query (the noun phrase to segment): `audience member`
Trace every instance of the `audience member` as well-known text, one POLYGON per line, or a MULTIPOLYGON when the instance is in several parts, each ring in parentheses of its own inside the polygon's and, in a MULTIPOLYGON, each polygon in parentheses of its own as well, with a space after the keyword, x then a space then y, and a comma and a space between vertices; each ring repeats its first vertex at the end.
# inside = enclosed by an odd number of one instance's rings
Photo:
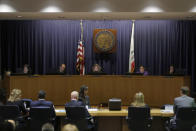
POLYGON ((5 120, 1 122, 0 125, 0 131, 15 131, 16 127, 16 124, 14 120, 5 120))
POLYGON ((71 124, 68 124, 64 126, 62 130, 63 131, 78 131, 77 127, 76 126, 71 124))
POLYGON ((171 119, 170 122, 171 127, 175 127, 176 123, 176 112, 178 108, 183 107, 193 107, 195 102, 194 103, 194 99, 188 96, 189 94, 189 88, 185 86, 183 86, 182 88, 181 86, 180 93, 180 97, 175 98, 174 101, 174 114, 175 114, 174 118, 171 119))
POLYGON ((143 107, 147 106, 144 101, 144 94, 141 92, 137 93, 136 93, 134 98, 134 102, 130 105, 132 106, 137 107, 143 107))
POLYGON ((7 94, 5 88, 0 88, 0 105, 6 105, 7 101, 7 94))
MULTIPOLYGON (((86 107, 85 106, 83 102, 79 101, 78 102, 79 93, 77 91, 73 91, 72 93, 71 91, 71 101, 65 104, 65 107, 79 107, 83 106, 86 107)), ((85 108, 86 110, 86 118, 91 118, 91 116, 86 108, 85 108)), ((93 119, 88 119, 91 121, 88 123, 93 123, 93 119)))
POLYGON ((13 89, 10 94, 7 104, 8 105, 16 105, 20 108, 19 109, 23 115, 26 115, 27 114, 27 110, 25 108, 23 101, 21 99, 21 95, 22 91, 19 89, 13 89))
POLYGON ((45 98, 46 94, 45 91, 41 90, 40 90, 38 94, 38 100, 36 101, 31 102, 30 108, 31 106, 31 108, 34 107, 47 107, 51 108, 52 116, 54 119, 56 116, 54 106, 52 102, 50 101, 46 101, 45 98))
POLYGON ((144 66, 140 66, 139 71, 136 73, 140 73, 144 75, 145 76, 149 75, 147 74, 149 73, 145 70, 144 66))
POLYGON ((82 101, 86 107, 90 108, 90 102, 88 94, 88 86, 82 85, 80 88, 79 97, 79 101, 82 101))
POLYGON ((176 112, 176 109, 180 107, 190 107, 194 106, 195 103, 194 98, 188 96, 189 94, 189 88, 185 86, 181 87, 180 93, 180 97, 175 98, 174 101, 174 112, 176 112))
POLYGON ((54 126, 50 123, 45 123, 42 127, 42 131, 54 131, 54 126))

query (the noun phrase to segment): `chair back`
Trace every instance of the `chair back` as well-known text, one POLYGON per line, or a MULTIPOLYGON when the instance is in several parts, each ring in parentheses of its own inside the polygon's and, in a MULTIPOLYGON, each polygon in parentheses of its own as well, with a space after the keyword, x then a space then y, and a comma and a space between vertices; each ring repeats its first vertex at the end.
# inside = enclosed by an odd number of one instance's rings
POLYGON ((191 130, 192 128, 196 123, 196 108, 190 107, 180 107, 182 108, 177 108, 176 117, 176 128, 179 130, 191 130))
POLYGON ((48 107, 32 107, 34 108, 30 108, 30 127, 31 131, 41 131, 41 129, 42 125, 49 122, 51 123, 53 122, 52 119, 52 112, 50 108, 48 107))
POLYGON ((151 117, 150 114, 150 108, 148 107, 128 107, 128 117, 135 120, 142 120, 149 119, 151 117))
POLYGON ((15 120, 21 116, 21 113, 18 106, 14 105, 2 105, 4 106, 0 106, 0 115, 1 119, 5 120, 6 119, 14 119, 15 120))
POLYGON ((83 131, 88 129, 88 119, 86 117, 86 111, 85 107, 65 107, 67 119, 66 117, 66 123, 68 123, 75 124, 80 131, 83 131))
POLYGON ((66 112, 66 116, 70 119, 74 120, 85 119, 86 117, 86 111, 85 107, 65 107, 66 112))
POLYGON ((130 106, 132 107, 128 107, 128 126, 131 130, 136 131, 147 130, 151 127, 152 121, 150 114, 150 108, 148 107, 134 107, 130 106))

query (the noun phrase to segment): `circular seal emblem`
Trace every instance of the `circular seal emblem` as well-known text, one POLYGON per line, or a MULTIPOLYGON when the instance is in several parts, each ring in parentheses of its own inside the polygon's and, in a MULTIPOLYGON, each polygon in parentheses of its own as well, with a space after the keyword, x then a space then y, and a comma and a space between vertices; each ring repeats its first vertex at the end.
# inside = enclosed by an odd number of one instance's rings
POLYGON ((101 31, 97 33, 94 40, 95 46, 98 50, 104 53, 108 52, 108 51, 112 50, 115 45, 115 37, 113 33, 107 30, 103 31, 101 31))

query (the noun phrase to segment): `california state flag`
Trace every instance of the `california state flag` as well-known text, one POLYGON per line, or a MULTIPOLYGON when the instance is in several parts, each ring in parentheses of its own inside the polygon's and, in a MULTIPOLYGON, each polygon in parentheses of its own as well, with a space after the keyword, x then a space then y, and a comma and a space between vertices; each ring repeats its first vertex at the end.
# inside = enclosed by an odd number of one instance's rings
POLYGON ((135 67, 135 63, 134 52, 134 22, 133 20, 132 28, 131 37, 130 48, 129 61, 129 72, 134 72, 135 67))

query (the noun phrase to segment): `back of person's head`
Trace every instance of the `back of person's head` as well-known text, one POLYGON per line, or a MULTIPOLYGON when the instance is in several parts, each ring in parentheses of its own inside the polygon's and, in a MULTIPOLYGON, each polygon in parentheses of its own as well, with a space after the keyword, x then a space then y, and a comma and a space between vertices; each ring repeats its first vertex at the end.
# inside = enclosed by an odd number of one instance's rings
POLYGON ((40 90, 38 94, 38 98, 41 99, 45 99, 46 94, 45 91, 41 90, 40 90))
POLYGON ((182 86, 181 89, 181 94, 184 95, 189 95, 189 88, 186 86, 182 86))
POLYGON ((45 123, 42 127, 42 131, 54 131, 54 126, 50 123, 45 123))
POLYGON ((77 100, 79 95, 80 94, 76 91, 72 91, 71 94, 71 100, 75 100, 73 99, 77 100))
POLYGON ((141 92, 137 93, 136 92, 134 99, 134 103, 133 101, 132 105, 137 107, 144 106, 145 106, 144 98, 144 94, 141 92))
POLYGON ((21 99, 21 95, 22 91, 19 89, 13 89, 10 94, 8 101, 12 102, 17 101, 21 99))
POLYGON ((78 131, 77 127, 76 126, 71 124, 68 124, 64 126, 62 131, 78 131))
POLYGON ((13 120, 4 120, 6 121, 1 121, 0 126, 0 131, 15 131, 15 121, 13 120))
POLYGON ((7 100, 7 94, 5 88, 0 88, 0 101, 2 104, 6 104, 7 100))

